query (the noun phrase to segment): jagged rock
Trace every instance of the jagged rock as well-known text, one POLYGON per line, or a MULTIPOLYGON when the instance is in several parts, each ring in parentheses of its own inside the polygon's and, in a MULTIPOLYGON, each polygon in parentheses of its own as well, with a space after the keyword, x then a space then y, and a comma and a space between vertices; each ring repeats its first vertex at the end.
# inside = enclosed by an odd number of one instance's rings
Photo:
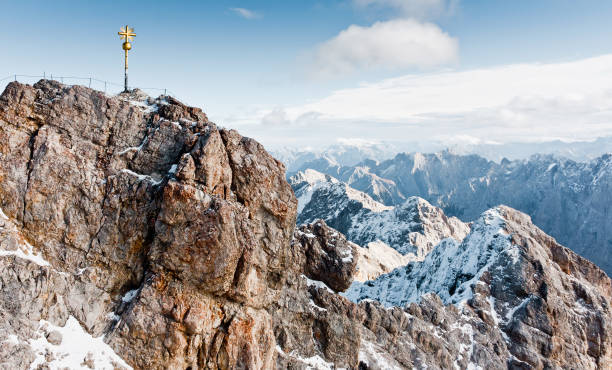
POLYGON ((349 240, 359 245, 357 252, 359 257, 358 273, 354 278, 359 281, 366 281, 405 265, 409 262, 421 260, 443 239, 450 237, 460 241, 469 233, 469 225, 454 217, 447 217, 441 209, 433 206, 423 199, 416 197, 410 197, 402 204, 395 207, 386 206, 373 200, 369 195, 356 190, 332 177, 313 170, 295 173, 289 180, 298 198, 298 222, 311 222, 319 218, 346 235, 349 240))
MULTIPOLYGON (((476 365, 487 368, 506 363, 509 368, 540 368, 574 367, 585 369, 606 368, 612 361, 612 312, 610 304, 612 300, 612 283, 605 273, 593 264, 564 247, 533 225, 529 217, 504 205, 483 214, 474 224, 471 232, 462 243, 448 242, 440 244, 421 262, 413 262, 371 282, 356 283, 346 294, 354 300, 372 299, 380 301, 389 306, 402 306, 409 304, 408 312, 414 316, 429 316, 439 322, 439 337, 450 338, 453 329, 468 324, 470 333, 478 335, 472 341, 472 350, 466 352, 460 345, 468 345, 465 340, 457 339, 448 344, 434 338, 429 341, 451 353, 450 359, 460 355, 476 365), (443 307, 442 303, 456 305, 463 317, 448 317, 453 305, 443 307), (432 306, 426 292, 438 294, 443 299, 432 306)), ((402 350, 394 343, 419 341, 419 336, 407 330, 399 331, 394 329, 391 337, 375 332, 376 325, 365 325, 375 336, 364 334, 365 340, 376 340, 380 346, 381 341, 391 348, 390 352, 402 350)), ((437 358, 430 358, 426 363, 433 362, 443 368, 448 367, 437 358)), ((383 309, 379 309, 377 315, 383 315, 383 309)), ((425 353, 419 358, 425 358, 431 354, 425 353)))
MULTIPOLYGON (((19 257, 1 257, 0 262, 9 266, 3 270, 1 292, 6 298, 0 311, 18 318, 7 324, 23 340, 35 338, 40 319, 61 327, 71 315, 93 336, 105 335, 105 340, 132 366, 139 368, 192 367, 225 368, 232 367, 269 368, 276 358, 271 316, 266 309, 280 294, 286 275, 285 261, 295 221, 296 200, 284 177, 284 167, 257 143, 232 131, 218 130, 199 109, 188 107, 171 98, 147 99, 136 93, 113 97, 79 86, 67 87, 56 82, 43 80, 33 86, 10 83, 0 99, 0 180, 0 204, 12 226, 6 251, 15 249, 14 239, 30 241, 45 266, 24 265, 19 257), (39 275, 48 276, 35 290, 25 286, 40 280, 39 275), (32 305, 37 296, 45 299, 32 305), (23 275, 18 280, 12 273, 23 275)), ((82 359, 84 366, 95 366, 95 357, 82 359)), ((11 362, 19 369, 27 362, 11 362)))
POLYGON ((295 231, 287 266, 289 270, 287 282, 279 299, 271 309, 274 322, 274 329, 278 346, 277 368, 293 368, 297 369, 338 367, 356 369, 358 364, 361 319, 362 314, 357 306, 345 298, 338 295, 334 292, 344 290, 351 284, 356 270, 357 257, 355 253, 355 245, 347 241, 343 235, 326 225, 321 219, 314 223, 302 226, 295 231))
POLYGON ((357 261, 357 246, 347 241, 342 234, 335 230, 328 227, 323 220, 318 220, 311 224, 301 226, 294 232, 294 241, 291 246, 296 249, 298 245, 304 249, 304 274, 310 279, 321 281, 337 292, 344 291, 351 285, 356 271, 357 261))
POLYGON ((612 203, 612 147, 603 141, 597 147, 598 157, 581 162, 568 159, 562 156, 544 155, 535 155, 523 160, 503 160, 494 162, 476 155, 459 155, 449 151, 434 153, 399 153, 394 158, 378 162, 366 160, 358 164, 342 166, 337 164, 331 165, 328 161, 304 163, 299 167, 303 170, 311 168, 332 176, 357 190, 362 191, 388 206, 401 205, 408 196, 418 196, 443 209, 447 215, 459 217, 462 221, 470 222, 478 218, 482 212, 499 204, 504 204, 530 215, 537 226, 566 246, 600 266, 608 275, 612 275, 612 213, 609 208, 612 203), (386 193, 401 195, 395 198, 378 198, 382 189, 386 193), (386 188, 371 185, 379 182, 386 181, 386 188), (608 153, 602 154, 603 147, 608 153), (357 171, 360 175, 355 177, 357 171))

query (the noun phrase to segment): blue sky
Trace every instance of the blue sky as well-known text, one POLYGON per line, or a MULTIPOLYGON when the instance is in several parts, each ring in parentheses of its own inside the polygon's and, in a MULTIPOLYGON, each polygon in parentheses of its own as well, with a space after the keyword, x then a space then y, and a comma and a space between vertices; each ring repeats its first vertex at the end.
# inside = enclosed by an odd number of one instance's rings
POLYGON ((116 32, 126 23, 135 28, 137 35, 130 57, 130 81, 133 86, 166 88, 188 103, 203 107, 210 117, 223 126, 234 127, 273 147, 283 144, 303 145, 307 142, 332 143, 340 136, 379 140, 406 139, 425 133, 432 139, 461 138, 524 141, 546 139, 585 140, 608 132, 608 105, 603 105, 612 77, 605 58, 612 48, 612 2, 607 1, 379 0, 305 1, 115 1, 95 2, 73 1, 5 1, 0 19, 0 41, 3 51, 0 61, 0 78, 16 73, 91 76, 120 83, 122 79, 122 52, 116 32), (582 120, 583 130, 572 127, 574 121, 558 123, 556 115, 547 114, 555 104, 564 109, 569 105, 575 115, 596 111, 590 122, 582 120), (493 88, 498 99, 466 99, 464 107, 453 103, 465 97, 448 93, 451 83, 476 97, 493 88), (427 96, 439 103, 423 110, 405 108, 413 99, 427 96), (500 81, 470 84, 471 79, 490 70, 500 81), (378 97, 361 117, 353 114, 369 96, 378 97), (506 90, 507 82, 525 77, 530 83, 506 90), (389 104, 388 98, 379 94, 382 85, 400 99, 389 104), (505 129, 489 132, 482 127, 497 125, 497 119, 505 129), (530 135, 524 128, 536 124, 544 128, 530 135), (519 101, 533 91, 538 92, 527 103, 519 101), (547 88, 558 78, 563 82, 553 89, 547 88), (517 109, 523 120, 516 123, 517 109), (378 127, 377 135, 367 131, 378 127), (545 68, 534 72, 528 67, 545 68))

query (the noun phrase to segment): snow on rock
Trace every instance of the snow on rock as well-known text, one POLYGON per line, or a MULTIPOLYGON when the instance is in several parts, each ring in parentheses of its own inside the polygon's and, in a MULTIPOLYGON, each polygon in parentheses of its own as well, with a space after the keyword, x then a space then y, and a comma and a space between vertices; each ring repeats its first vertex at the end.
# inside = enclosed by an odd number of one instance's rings
POLYGON ((328 175, 310 169, 298 173, 289 180, 298 198, 298 223, 307 223, 319 218, 325 220, 327 224, 345 234, 348 240, 362 246, 372 242, 381 242, 396 250, 403 255, 413 254, 417 259, 421 259, 437 244, 446 237, 451 237, 461 241, 469 231, 468 225, 453 217, 446 217, 442 210, 417 197, 410 197, 404 203, 394 207, 386 206, 374 200, 368 195, 349 186, 328 175))
POLYGON ((493 209, 484 213, 481 217, 472 227, 472 232, 460 243, 451 238, 445 239, 428 254, 423 261, 412 262, 372 281, 364 282, 356 282, 346 291, 345 296, 356 302, 367 298, 376 300, 387 306, 402 306, 411 302, 418 302, 423 294, 430 292, 438 294, 444 303, 459 303, 471 298, 472 292, 470 286, 476 282, 487 268, 499 259, 503 258, 507 259, 516 254, 518 248, 511 243, 510 236, 506 234, 502 227, 504 222, 497 209, 493 209))
POLYGON ((63 327, 54 325, 47 321, 41 319, 38 331, 38 337, 29 340, 29 344, 36 356, 35 360, 30 366, 33 370, 39 366, 48 366, 53 369, 61 369, 65 368, 74 369, 115 369, 119 368, 132 369, 126 362, 117 355, 109 345, 104 342, 103 337, 95 338, 85 331, 74 317, 70 316, 63 327), (60 333, 59 339, 50 341, 49 335, 54 332, 60 333))
POLYGON ((368 243, 366 246, 357 248, 358 255, 357 270, 355 281, 362 281, 372 280, 381 275, 389 272, 398 267, 403 266, 418 259, 413 254, 403 255, 383 242, 377 241, 368 243))
POLYGON ((598 154, 588 161, 580 162, 553 155, 534 155, 527 159, 517 160, 500 159, 497 163, 476 155, 459 155, 450 151, 426 154, 420 153, 409 154, 401 153, 391 159, 379 162, 365 161, 357 165, 337 167, 318 166, 316 162, 304 163, 301 168, 314 168, 370 195, 373 199, 381 201, 372 183, 388 184, 387 191, 398 195, 382 201, 387 205, 401 205, 407 196, 418 196, 443 209, 447 215, 456 216, 467 222, 477 219, 481 213, 495 205, 503 204, 529 214, 537 226, 563 244, 602 267, 608 274, 612 276, 612 255, 609 242, 612 238, 612 214, 609 210, 612 181, 612 155, 608 141, 600 149, 598 154), (359 182, 353 178, 358 172, 361 176, 359 182))
POLYGON ((0 208, 0 234, 6 237, 0 245, 0 256, 15 256, 15 257, 31 261, 40 266, 50 266, 49 262, 45 260, 41 254, 34 253, 34 248, 17 232, 17 228, 14 224, 4 213, 0 208))
POLYGON ((139 291, 139 289, 135 289, 127 292, 122 298, 122 302, 127 303, 131 302, 137 295, 139 291))
POLYGON ((612 283, 605 273, 593 264, 562 246, 535 226, 527 215, 505 206, 500 206, 483 213, 473 225, 471 233, 460 243, 451 239, 443 240, 423 261, 412 262, 372 281, 354 283, 344 295, 358 303, 368 314, 365 324, 368 330, 362 331, 360 360, 372 368, 384 368, 388 355, 401 362, 403 368, 419 368, 433 363, 438 368, 475 369, 537 368, 566 368, 596 369, 612 361, 611 340, 607 334, 612 328, 612 314, 609 309, 612 295, 612 283), (374 343, 383 359, 377 361, 367 343, 374 343))
POLYGON ((336 203, 332 205, 338 210, 342 208, 352 201, 360 203, 362 207, 375 212, 392 209, 393 207, 386 206, 374 200, 368 195, 354 189, 332 177, 311 169, 308 169, 293 176, 290 181, 292 185, 295 183, 294 190, 298 199, 298 213, 302 212, 306 206, 310 204, 313 194, 322 192, 328 194, 336 199, 341 201, 341 204, 336 203))
POLYGON ((379 370, 398 370, 403 368, 385 349, 374 343, 365 340, 361 342, 359 357, 360 362, 364 364, 370 368, 374 368, 374 364, 379 370))
POLYGON ((277 344, 276 349, 279 356, 286 358, 290 358, 300 364, 304 366, 305 370, 332 370, 336 369, 340 370, 342 368, 337 368, 333 363, 325 361, 322 357, 318 355, 314 355, 310 357, 302 357, 294 353, 285 353, 277 344))
POLYGON ((446 217, 440 209, 431 205, 422 198, 410 197, 403 204, 385 212, 364 212, 356 213, 346 234, 349 240, 361 245, 374 241, 382 241, 404 255, 411 253, 421 259, 436 245, 444 238, 451 237, 459 241, 463 239, 469 231, 469 226, 453 217, 446 217))

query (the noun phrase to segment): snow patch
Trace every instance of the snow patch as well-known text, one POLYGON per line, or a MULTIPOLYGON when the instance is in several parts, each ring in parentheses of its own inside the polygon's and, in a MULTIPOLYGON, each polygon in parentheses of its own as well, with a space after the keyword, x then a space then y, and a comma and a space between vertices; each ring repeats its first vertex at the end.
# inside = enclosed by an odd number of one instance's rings
POLYGON ((141 181, 148 181, 153 185, 159 185, 163 180, 163 178, 159 180, 155 180, 155 179, 148 175, 139 174, 128 169, 122 169, 120 172, 128 174, 137 178, 141 181))
POLYGON ((303 277, 306 281, 307 286, 311 287, 312 286, 313 286, 320 289, 325 289, 330 292, 333 293, 335 293, 332 289, 327 286, 324 282, 310 279, 304 275, 302 273, 301 277, 303 277))
POLYGON ((360 347, 359 354, 359 361, 365 363, 370 368, 375 368, 383 370, 393 370, 402 369, 402 367, 397 363, 395 359, 391 358, 385 358, 380 352, 386 353, 382 351, 377 350, 377 346, 372 343, 368 341, 363 340, 360 347))
POLYGON ((8 343, 13 345, 17 345, 20 344, 19 338, 14 334, 9 334, 3 342, 4 343, 8 343))
POLYGON ((118 356, 108 344, 104 342, 104 336, 95 338, 85 331, 74 317, 70 315, 64 327, 56 326, 45 320, 41 320, 38 329, 38 338, 29 339, 29 343, 36 356, 36 358, 29 368, 35 369, 40 365, 47 365, 53 369, 60 369, 64 368, 75 369, 88 369, 85 363, 85 359, 93 363, 96 369, 114 369, 119 366, 128 369, 132 369, 123 359, 118 356), (62 336, 62 340, 60 344, 56 345, 49 343, 46 338, 46 334, 52 331, 58 331, 62 336), (53 354, 53 360, 46 363, 46 353, 53 354))
POLYGON ((139 289, 135 289, 127 292, 122 298, 122 302, 127 303, 131 302, 136 296, 139 292, 139 289))

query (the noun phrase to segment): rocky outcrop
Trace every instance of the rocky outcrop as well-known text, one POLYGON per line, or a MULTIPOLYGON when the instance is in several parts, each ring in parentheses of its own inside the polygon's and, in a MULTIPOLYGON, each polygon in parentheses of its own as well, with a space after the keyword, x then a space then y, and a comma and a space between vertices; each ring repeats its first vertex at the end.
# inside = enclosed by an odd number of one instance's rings
POLYGON ((304 267, 300 270, 303 270, 305 275, 315 280, 321 281, 331 288, 336 292, 348 289, 352 282, 356 271, 357 263, 357 259, 356 255, 358 246, 346 240, 342 234, 335 230, 327 226, 323 220, 318 220, 312 224, 299 226, 294 234, 294 240, 292 247, 297 248, 296 244, 299 244, 299 248, 303 250, 304 254, 304 267))
MULTIPOLYGON (((39 335, 22 327, 38 328, 43 320, 61 328, 73 316, 93 338, 101 335, 127 364, 139 368, 195 367, 224 368, 239 366, 268 369, 275 362, 274 335, 267 307, 279 297, 286 275, 286 262, 296 214, 296 200, 284 177, 283 165, 268 155, 261 145, 230 130, 219 130, 200 109, 188 107, 171 98, 163 97, 153 100, 136 93, 112 97, 80 86, 68 87, 52 81, 41 81, 33 86, 10 83, 0 99, 0 156, 0 206, 20 233, 19 240, 27 241, 45 262, 43 266, 24 262, 13 255, 0 260, 11 267, 2 270, 2 295, 15 297, 2 301, 0 312, 30 324, 9 322, 3 333, 25 348, 39 335), (16 281, 12 274, 24 277, 16 281)), ((42 353, 9 362, 18 369, 42 353)))
POLYGON ((357 258, 354 250, 357 246, 347 241, 345 237, 319 220, 314 223, 302 226, 295 231, 291 247, 292 254, 287 265, 289 269, 287 281, 279 300, 270 310, 274 318, 275 333, 278 347, 277 368, 305 369, 310 368, 323 369, 336 367, 357 369, 359 357, 360 332, 362 313, 356 305, 336 292, 346 290, 350 285, 356 272, 357 258))

